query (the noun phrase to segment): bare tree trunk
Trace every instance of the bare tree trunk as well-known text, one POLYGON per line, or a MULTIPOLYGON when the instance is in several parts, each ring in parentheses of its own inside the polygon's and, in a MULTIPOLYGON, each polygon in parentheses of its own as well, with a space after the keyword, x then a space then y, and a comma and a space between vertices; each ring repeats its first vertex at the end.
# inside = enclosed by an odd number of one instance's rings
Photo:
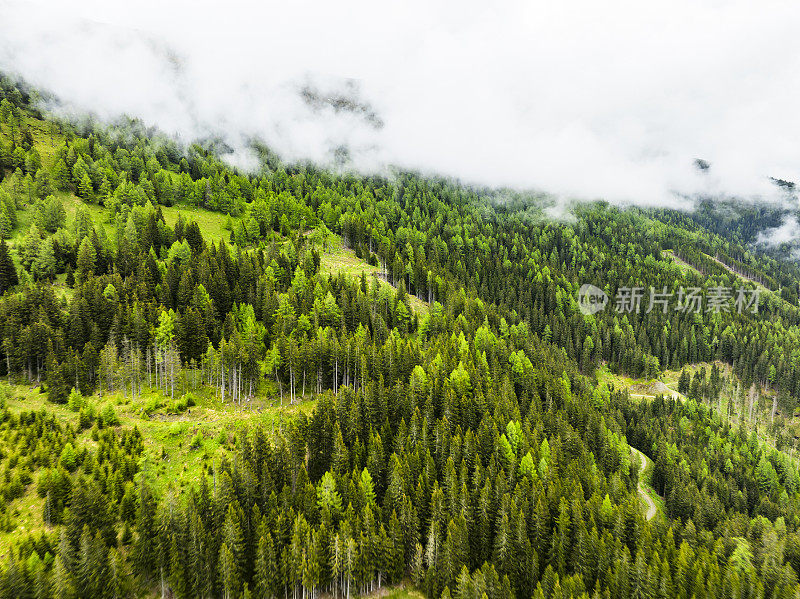
POLYGON ((174 367, 176 356, 174 355, 174 351, 170 346, 170 371, 171 395, 171 399, 174 399, 174 367))
POLYGON ((276 382, 277 380, 279 387, 280 397, 281 407, 282 405, 283 395, 282 388, 282 384, 280 380, 279 374, 277 366, 275 368, 275 374, 276 382))
POLYGON ((294 369, 290 358, 289 362, 290 380, 290 404, 294 406, 295 400, 295 395, 294 391, 295 385, 294 369))

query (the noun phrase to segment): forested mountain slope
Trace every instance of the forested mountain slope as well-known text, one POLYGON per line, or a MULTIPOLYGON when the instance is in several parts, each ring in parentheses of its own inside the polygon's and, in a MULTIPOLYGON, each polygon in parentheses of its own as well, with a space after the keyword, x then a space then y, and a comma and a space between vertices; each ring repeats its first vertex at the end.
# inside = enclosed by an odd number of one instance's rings
POLYGON ((414 585, 430 597, 725 597, 797 596, 800 567, 800 480, 794 459, 759 438, 766 424, 741 406, 715 412, 699 391, 685 401, 641 401, 596 382, 597 366, 635 377, 652 378, 664 369, 717 360, 730 366, 743 386, 771 393, 789 415, 800 393, 796 271, 787 263, 750 251, 744 240, 713 232, 696 216, 615 208, 601 203, 575 207, 568 223, 545 219, 545 200, 399 173, 391 181, 281 164, 265 153, 260 173, 239 172, 226 164, 212 145, 183 148, 136 123, 71 125, 44 117, 28 92, 3 79, 0 106, 0 375, 8 379, 0 413, 0 553, 0 590, 5 597, 112 597, 169 594, 179 597, 289 597, 369 593, 387 584, 414 585), (605 290, 612 299, 621 287, 755 287, 736 271, 766 287, 758 312, 656 311, 580 313, 576 292, 586 282, 605 290), (653 459, 652 483, 664 500, 664 512, 647 521, 637 491, 639 471, 631 446, 653 459), (172 418, 199 423, 170 445, 154 433, 172 418), (358 276, 339 262, 341 242, 379 276, 358 276), (161 467, 177 459, 192 464, 183 487, 161 467), (237 413, 235 430, 221 429, 214 418, 237 413), (19 518, 24 503, 36 506, 25 530, 19 518))

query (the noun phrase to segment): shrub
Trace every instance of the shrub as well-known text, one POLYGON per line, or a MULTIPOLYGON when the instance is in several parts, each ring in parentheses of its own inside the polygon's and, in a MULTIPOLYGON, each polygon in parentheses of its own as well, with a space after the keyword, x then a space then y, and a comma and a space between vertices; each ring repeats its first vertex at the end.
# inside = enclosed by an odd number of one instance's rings
POLYGON ((190 407, 195 406, 196 402, 195 398, 190 392, 180 398, 170 403, 166 411, 171 414, 179 414, 184 412, 190 407))
POLYGON ((67 403, 69 409, 74 412, 80 412, 86 405, 86 400, 82 394, 77 389, 73 388, 69 395, 67 403))
POLYGON ((179 436, 183 434, 187 430, 189 426, 189 422, 173 422, 170 426, 167 433, 171 436, 179 436))
POLYGON ((79 421, 79 426, 81 430, 89 428, 92 424, 96 418, 96 413, 95 409, 93 405, 88 405, 80 410, 79 421))
POLYGON ((218 435, 217 438, 217 442, 221 445, 226 445, 228 441, 228 435, 226 431, 225 430, 221 430, 218 435))
POLYGON ((9 484, 5 488, 4 493, 7 501, 11 501, 17 498, 22 496, 24 493, 24 486, 21 481, 18 474, 13 476, 9 484))
POLYGON ((144 409, 144 413, 149 416, 158 409, 164 405, 163 401, 156 397, 152 397, 147 403, 144 409))
POLYGON ((44 468, 40 473, 38 477, 37 484, 37 493, 40 497, 44 498, 47 494, 51 487, 51 470, 48 468, 44 468))
POLYGON ((70 472, 74 471, 77 466, 78 456, 72 444, 68 442, 63 449, 60 458, 60 462, 63 467, 70 472))
POLYGON ((111 403, 107 403, 103 408, 101 412, 100 417, 106 426, 115 426, 120 424, 120 419, 116 413, 114 408, 111 403))
POLYGON ((190 449, 198 449, 202 447, 204 439, 202 433, 198 432, 192 439, 190 443, 190 449))

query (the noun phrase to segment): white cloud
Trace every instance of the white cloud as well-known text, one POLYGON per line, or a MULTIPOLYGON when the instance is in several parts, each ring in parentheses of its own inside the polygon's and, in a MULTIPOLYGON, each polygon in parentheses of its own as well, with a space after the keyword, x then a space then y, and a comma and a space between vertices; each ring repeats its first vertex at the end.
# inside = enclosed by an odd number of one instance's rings
POLYGON ((800 259, 800 248, 797 247, 800 242, 800 224, 796 216, 788 215, 779 226, 763 230, 757 235, 756 244, 775 248, 789 244, 793 247, 791 254, 794 259, 800 259))
POLYGON ((800 3, 766 0, 757 6, 745 0, 665 1, 512 0, 494 4, 472 0, 456 3, 439 0, 250 2, 84 0, 76 3, 0 0, 0 69, 14 70, 34 83, 49 88, 76 107, 111 116, 126 112, 187 138, 215 131, 237 146, 252 135, 259 136, 286 157, 328 162, 334 148, 347 144, 359 168, 375 171, 388 164, 459 177, 466 182, 538 189, 562 196, 662 206, 680 204, 675 194, 773 195, 767 175, 800 181, 800 35, 800 3), (365 116, 304 103, 299 92, 305 87, 344 94, 373 109, 385 126, 376 129, 365 116), (702 174, 692 164, 696 157, 712 163, 711 170, 702 174))

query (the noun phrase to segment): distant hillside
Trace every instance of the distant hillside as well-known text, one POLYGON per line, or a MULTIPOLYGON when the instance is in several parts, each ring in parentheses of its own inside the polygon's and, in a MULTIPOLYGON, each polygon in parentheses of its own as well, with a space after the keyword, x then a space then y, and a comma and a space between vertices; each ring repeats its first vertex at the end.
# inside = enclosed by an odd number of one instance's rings
POLYGON ((547 219, 548 199, 504 190, 476 190, 448 181, 401 172, 390 180, 285 164, 265 150, 259 172, 242 172, 226 164, 211 144, 184 147, 135 122, 70 124, 44 115, 34 94, 3 78, 0 89, 0 385, 0 597, 298 597, 380 595, 387 584, 395 597, 788 597, 800 594, 800 490, 794 417, 800 396, 800 320, 797 266, 752 245, 756 208, 737 229, 703 206, 694 213, 616 208, 602 202, 574 205, 567 221, 547 219), (602 303, 579 303, 580 289, 588 290, 602 303))

